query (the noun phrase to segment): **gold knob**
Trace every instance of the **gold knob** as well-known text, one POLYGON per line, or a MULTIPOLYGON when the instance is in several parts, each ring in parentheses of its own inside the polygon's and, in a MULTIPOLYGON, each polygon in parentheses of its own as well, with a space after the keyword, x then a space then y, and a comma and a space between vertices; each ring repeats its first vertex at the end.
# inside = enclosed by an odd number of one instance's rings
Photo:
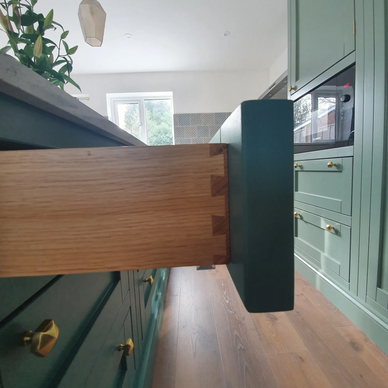
POLYGON ((330 231, 334 230, 334 226, 330 225, 326 225, 326 230, 330 232, 330 231))
POLYGON ((133 352, 134 348, 134 344, 132 340, 133 339, 128 339, 125 344, 125 345, 122 344, 118 345, 118 351, 124 351, 125 356, 128 356, 133 352))
POLYGON ((46 357, 51 350, 55 344, 58 338, 59 332, 59 328, 55 325, 54 321, 50 319, 45 319, 34 332, 28 331, 23 334, 23 345, 26 346, 31 344, 31 353, 39 357, 46 357))
POLYGON ((295 163, 294 166, 294 168, 300 168, 303 166, 297 163, 295 163))
POLYGON ((300 213, 294 212, 295 219, 296 217, 297 219, 300 215, 300 213))
POLYGON ((289 86, 288 91, 290 92, 296 89, 294 88, 296 87, 289 86))
POLYGON ((148 278, 143 280, 144 283, 149 283, 149 285, 152 285, 154 281, 154 280, 152 276, 151 276, 148 278))
POLYGON ((332 162, 328 162, 327 165, 328 168, 332 168, 332 167, 336 166, 336 164, 332 162))

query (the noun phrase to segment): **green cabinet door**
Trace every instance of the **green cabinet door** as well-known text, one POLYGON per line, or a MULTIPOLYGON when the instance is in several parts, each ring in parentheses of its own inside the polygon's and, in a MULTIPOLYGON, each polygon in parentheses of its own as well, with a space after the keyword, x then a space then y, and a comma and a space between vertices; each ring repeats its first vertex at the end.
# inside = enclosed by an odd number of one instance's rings
POLYGON ((289 67, 288 71, 289 85, 292 89, 291 93, 295 92, 329 68, 351 53, 355 48, 354 25, 354 0, 289 0, 289 67))

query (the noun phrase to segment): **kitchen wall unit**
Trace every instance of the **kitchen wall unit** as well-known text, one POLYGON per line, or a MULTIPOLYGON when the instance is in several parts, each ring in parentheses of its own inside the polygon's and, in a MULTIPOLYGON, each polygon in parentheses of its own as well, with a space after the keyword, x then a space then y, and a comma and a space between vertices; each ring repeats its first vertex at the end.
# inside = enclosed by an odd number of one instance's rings
POLYGON ((313 152, 295 154, 295 168, 295 246, 296 268, 330 300, 370 337, 388 355, 388 248, 387 133, 387 118, 388 96, 387 90, 388 4, 383 0, 361 0, 338 2, 305 1, 289 0, 290 50, 289 62, 291 77, 289 81, 291 99, 296 100, 353 63, 356 67, 355 108, 355 129, 354 146, 313 152), (355 47, 349 33, 352 13, 355 21, 355 47), (344 19, 337 19, 332 14, 338 12, 338 6, 344 19), (332 161, 337 168, 326 169, 325 165, 332 161), (343 178, 337 179, 343 173, 343 178))
MULTIPOLYGON (((105 387, 145 388, 151 386, 152 372, 155 359, 168 275, 167 269, 129 271, 0 279, 0 386, 6 388, 32 387, 36 388, 105 387), (25 331, 34 331, 45 319, 52 319, 59 329, 58 333, 51 324, 38 330, 46 335, 43 346, 35 344, 35 339, 29 346, 21 346, 25 331), (48 353, 44 359, 30 353, 38 347, 43 347, 40 351, 48 353), (50 341, 57 337, 55 345, 50 349, 50 341), (119 350, 120 343, 124 346, 119 350)), ((54 87, 47 87, 45 80, 21 66, 15 67, 13 59, 0 55, 0 104, 1 110, 0 151, 24 149, 95 147, 134 145, 141 143, 100 116, 54 87)))
POLYGON ((288 73, 291 95, 298 90, 354 51, 355 47, 354 0, 331 0, 321 1, 299 0, 289 0, 290 19, 289 38, 289 55, 290 59, 288 73))

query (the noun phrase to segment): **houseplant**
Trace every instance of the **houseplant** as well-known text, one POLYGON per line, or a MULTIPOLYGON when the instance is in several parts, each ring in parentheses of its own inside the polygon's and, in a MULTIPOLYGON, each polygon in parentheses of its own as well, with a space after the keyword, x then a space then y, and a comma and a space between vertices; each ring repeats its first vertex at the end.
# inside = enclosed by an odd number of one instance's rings
POLYGON ((0 49, 0 53, 5 53, 11 50, 16 58, 24 65, 30 68, 52 83, 63 89, 66 83, 70 83, 80 90, 79 85, 70 77, 73 67, 73 60, 71 56, 77 51, 78 46, 69 47, 65 40, 69 33, 63 26, 53 20, 53 9, 45 16, 41 13, 35 13, 34 8, 38 0, 0 0, 0 23, 2 27, 2 31, 6 33, 8 38, 8 42, 6 46, 0 49), (49 30, 53 30, 57 31, 59 29, 59 43, 56 43, 45 36, 49 30))

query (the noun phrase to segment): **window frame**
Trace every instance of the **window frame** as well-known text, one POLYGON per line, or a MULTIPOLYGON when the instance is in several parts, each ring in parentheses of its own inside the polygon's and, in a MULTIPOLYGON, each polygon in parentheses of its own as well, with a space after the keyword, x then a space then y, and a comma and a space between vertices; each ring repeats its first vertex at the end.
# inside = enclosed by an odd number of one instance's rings
POLYGON ((117 111, 117 104, 122 103, 138 103, 139 105, 140 132, 141 137, 140 140, 147 145, 147 133, 145 111, 145 100, 171 100, 171 122, 173 145, 175 145, 174 126, 174 122, 173 118, 174 114, 173 93, 171 90, 166 92, 146 92, 124 93, 106 93, 107 107, 108 119, 118 126, 119 123, 117 111))

